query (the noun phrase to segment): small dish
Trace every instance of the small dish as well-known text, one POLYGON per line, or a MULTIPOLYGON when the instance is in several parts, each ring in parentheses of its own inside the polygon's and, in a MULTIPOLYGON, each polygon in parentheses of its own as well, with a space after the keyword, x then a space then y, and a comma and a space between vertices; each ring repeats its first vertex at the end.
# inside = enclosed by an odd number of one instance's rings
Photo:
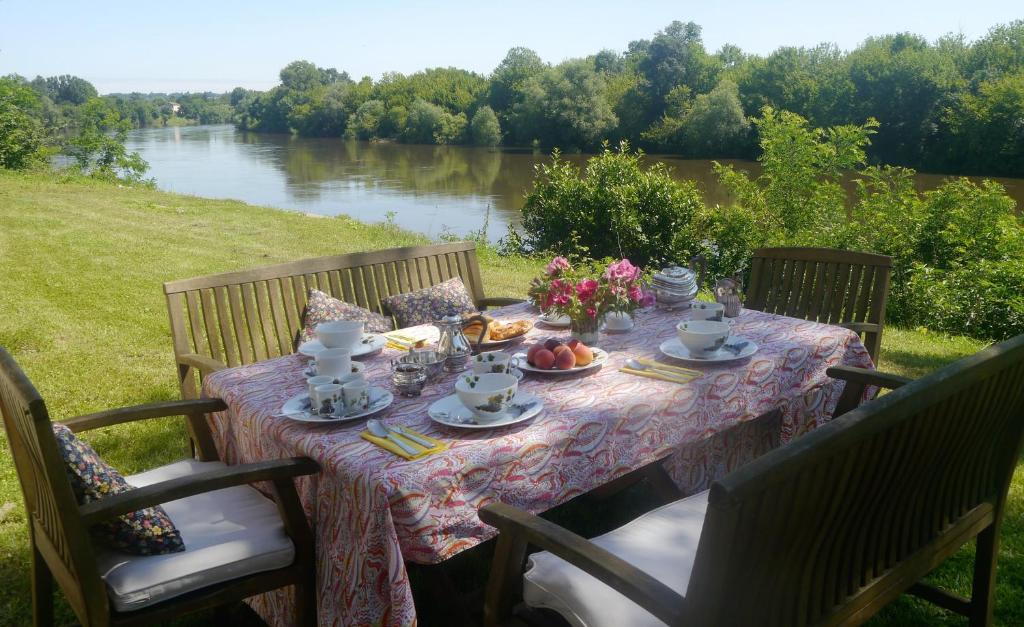
POLYGON ((428 410, 429 417, 436 423, 450 427, 468 429, 487 429, 507 426, 530 420, 543 410, 543 403, 540 398, 531 393, 519 391, 513 399, 508 415, 496 421, 483 424, 477 422, 477 418, 471 410, 465 407, 456 395, 449 395, 433 403, 428 410))
POLYGON ((549 327, 558 328, 567 328, 571 326, 571 318, 567 315, 563 315, 559 316, 554 314, 544 313, 539 316, 538 321, 549 327))
MULTIPOLYGON (((351 349, 351 357, 360 357, 382 351, 388 341, 383 335, 373 334, 365 334, 362 339, 355 347, 351 349)), ((309 357, 314 357, 326 348, 319 340, 314 339, 301 343, 296 352, 309 357)))

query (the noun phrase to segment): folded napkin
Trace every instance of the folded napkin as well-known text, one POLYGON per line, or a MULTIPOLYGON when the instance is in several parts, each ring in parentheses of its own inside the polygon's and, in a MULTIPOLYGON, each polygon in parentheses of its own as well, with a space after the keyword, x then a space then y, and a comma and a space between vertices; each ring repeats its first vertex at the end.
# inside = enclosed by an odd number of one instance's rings
POLYGON ((408 350, 411 348, 419 348, 429 341, 429 338, 423 335, 422 331, 418 334, 410 332, 407 330, 387 332, 383 334, 387 341, 387 347, 399 350, 408 350))
POLYGON ((433 443, 435 445, 428 449, 408 438, 404 437, 400 434, 393 434, 413 449, 419 451, 416 455, 409 455, 392 441, 386 438, 381 438, 373 435, 367 430, 362 431, 360 435, 364 439, 407 460, 415 460, 441 452, 449 448, 449 444, 428 436, 422 434, 407 427, 403 427, 404 430, 426 441, 433 443))

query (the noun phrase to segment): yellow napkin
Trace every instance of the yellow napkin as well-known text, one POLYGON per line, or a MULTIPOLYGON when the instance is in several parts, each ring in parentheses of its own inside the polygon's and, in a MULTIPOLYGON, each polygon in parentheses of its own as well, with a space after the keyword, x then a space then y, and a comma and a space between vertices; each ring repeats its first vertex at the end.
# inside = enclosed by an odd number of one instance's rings
POLYGON ((421 445, 397 433, 393 434, 414 449, 420 451, 417 455, 410 456, 393 442, 386 438, 381 438, 373 435, 366 430, 362 431, 360 435, 364 439, 407 460, 415 460, 441 452, 449 448, 449 444, 422 434, 405 426, 403 429, 421 438, 434 444, 433 448, 426 449, 421 445))
POLYGON ((637 370, 624 366, 619 371, 629 374, 675 383, 683 384, 688 383, 700 377, 697 376, 684 374, 670 374, 666 372, 658 372, 647 370, 637 370))

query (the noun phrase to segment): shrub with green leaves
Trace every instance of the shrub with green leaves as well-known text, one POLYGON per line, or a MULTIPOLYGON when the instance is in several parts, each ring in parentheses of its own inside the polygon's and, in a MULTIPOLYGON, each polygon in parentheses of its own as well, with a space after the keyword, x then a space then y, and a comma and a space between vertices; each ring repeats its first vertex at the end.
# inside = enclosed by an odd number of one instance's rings
POLYGON ((522 215, 525 245, 535 251, 573 252, 594 257, 627 257, 635 263, 646 265, 653 260, 673 258, 690 243, 679 240, 690 233, 689 225, 695 214, 703 209, 702 198, 694 182, 675 182, 664 164, 658 163, 645 168, 641 162, 642 152, 630 152, 629 145, 623 142, 615 152, 605 145, 601 153, 590 160, 583 173, 574 165, 561 159, 557 150, 551 162, 539 164, 533 190, 527 194, 522 215))

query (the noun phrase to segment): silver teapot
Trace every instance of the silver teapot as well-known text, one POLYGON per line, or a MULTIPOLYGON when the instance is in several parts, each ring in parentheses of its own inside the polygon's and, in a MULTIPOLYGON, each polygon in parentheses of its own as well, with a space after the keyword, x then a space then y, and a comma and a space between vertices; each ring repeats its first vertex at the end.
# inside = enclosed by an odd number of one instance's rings
POLYGON ((486 319, 479 315, 470 318, 464 321, 460 315, 451 313, 434 323, 440 332, 436 350, 440 358, 444 359, 444 371, 449 372, 460 372, 466 368, 468 359, 473 351, 473 347, 463 331, 464 324, 478 319, 483 324, 485 332, 488 323, 486 319))

